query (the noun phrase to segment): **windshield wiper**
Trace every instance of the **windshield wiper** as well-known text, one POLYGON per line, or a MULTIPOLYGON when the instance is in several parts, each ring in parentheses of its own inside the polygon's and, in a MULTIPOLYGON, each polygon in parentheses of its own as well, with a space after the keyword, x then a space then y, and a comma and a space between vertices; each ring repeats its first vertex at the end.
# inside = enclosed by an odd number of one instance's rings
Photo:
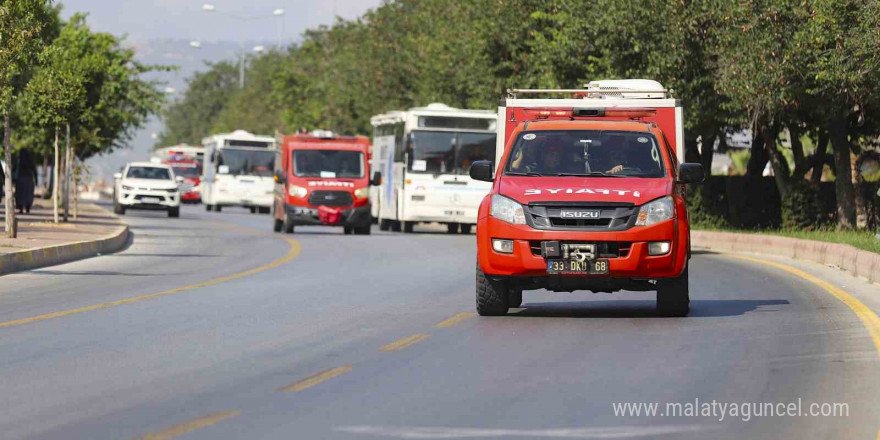
POLYGON ((506 175, 521 176, 544 177, 543 176, 545 175, 540 173, 535 172, 517 173, 519 172, 507 172, 506 175))
POLYGON ((589 173, 557 173, 553 174, 554 176, 575 177, 590 177, 594 176, 607 177, 612 177, 616 178, 627 177, 627 176, 616 174, 610 174, 602 172, 593 171, 589 173))

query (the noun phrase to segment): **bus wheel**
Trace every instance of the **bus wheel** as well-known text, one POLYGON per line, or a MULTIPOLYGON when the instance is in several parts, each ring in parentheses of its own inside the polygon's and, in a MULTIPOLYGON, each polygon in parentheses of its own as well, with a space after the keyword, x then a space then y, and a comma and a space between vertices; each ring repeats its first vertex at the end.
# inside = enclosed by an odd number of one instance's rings
POLYGON ((222 206, 218 205, 214 205, 213 210, 216 212, 221 212, 222 210, 222 206))
POLYGON ((461 224, 460 227, 460 232, 463 234, 469 234, 471 233, 472 225, 470 224, 461 224))
POLYGON ((391 227, 391 221, 387 219, 380 219, 379 222, 379 229, 382 231, 387 231, 392 228, 391 227))
POLYGON ((255 214, 257 212, 257 208, 255 207, 249 207, 250 212, 253 214, 255 214))
POLYGON ((403 222, 403 231, 406 233, 412 233, 413 231, 415 222, 403 222))
POLYGON ((344 234, 347 235, 351 235, 352 233, 352 228, 350 227, 344 227, 344 234))
POLYGON ((205 209, 207 212, 211 212, 212 210, 212 205, 208 204, 205 204, 205 209))
POLYGON ((459 225, 456 223, 448 223, 447 226, 447 232, 450 234, 454 234, 458 232, 459 225))
POLYGON ((400 232, 401 230, 401 222, 399 221, 392 221, 391 226, 391 230, 394 232, 400 232))

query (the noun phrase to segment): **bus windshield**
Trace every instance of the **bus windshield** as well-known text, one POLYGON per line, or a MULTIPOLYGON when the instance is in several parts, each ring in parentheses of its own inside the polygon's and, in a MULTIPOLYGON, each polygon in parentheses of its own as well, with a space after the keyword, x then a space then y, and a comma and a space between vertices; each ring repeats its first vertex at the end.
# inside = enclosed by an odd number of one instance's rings
POLYGON ((274 161, 274 151, 270 150, 242 149, 225 148, 220 150, 217 165, 228 167, 228 174, 235 175, 249 175, 269 177, 273 175, 274 161))
POLYGON ((411 153, 409 157, 408 171, 415 173, 444 174, 468 174, 468 170, 471 163, 478 160, 492 160, 494 156, 496 134, 490 133, 420 131, 412 131, 411 153))
POLYGON ((359 178, 364 177, 364 166, 363 153, 355 151, 329 150, 296 150, 293 155, 293 163, 294 175, 302 177, 345 178, 359 178))

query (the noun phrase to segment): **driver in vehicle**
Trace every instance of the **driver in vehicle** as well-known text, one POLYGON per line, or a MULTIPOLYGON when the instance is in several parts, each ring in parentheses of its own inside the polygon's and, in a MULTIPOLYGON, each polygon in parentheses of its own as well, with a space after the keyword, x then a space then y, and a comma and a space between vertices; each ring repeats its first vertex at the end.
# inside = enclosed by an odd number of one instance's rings
POLYGON ((612 167, 604 173, 611 174, 616 174, 627 168, 627 159, 629 155, 629 149, 623 136, 609 136, 606 142, 608 151, 607 164, 612 167))

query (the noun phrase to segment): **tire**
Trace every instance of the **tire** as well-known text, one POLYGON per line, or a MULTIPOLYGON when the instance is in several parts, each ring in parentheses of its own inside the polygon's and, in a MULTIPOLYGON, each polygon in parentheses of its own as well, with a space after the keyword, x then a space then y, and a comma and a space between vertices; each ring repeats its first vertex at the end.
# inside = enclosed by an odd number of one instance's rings
POLYGON ((469 234, 471 233, 472 225, 470 224, 461 224, 460 226, 460 230, 461 234, 469 234))
POLYGON ((476 272, 476 307, 477 313, 481 316, 501 316, 506 315, 509 307, 508 303, 509 299, 509 290, 502 282, 494 281, 485 276, 481 269, 477 265, 476 272))
POLYGON ((686 316, 689 312, 689 282, 688 269, 687 266, 680 276, 673 278, 659 280, 657 294, 657 311, 659 315, 670 317, 681 317, 686 316))
POLYGON ((168 211, 168 217, 171 218, 179 218, 180 214, 180 210, 179 206, 177 207, 169 208, 168 211))
POLYGON ((394 232, 401 232, 401 222, 399 221, 392 221, 390 227, 391 225, 391 230, 394 232))
POLYGON ((403 222, 403 232, 408 233, 412 233, 414 228, 414 222, 403 222))
POLYGON ((353 231, 351 227, 344 227, 344 234, 347 235, 351 235, 353 231))
POLYGON ((222 206, 218 205, 214 205, 213 210, 216 212, 221 212, 222 210, 222 206))
POLYGON ((260 207, 259 206, 258 211, 260 214, 270 214, 271 212, 271 208, 269 207, 260 207))
POLYGON ((362 227, 358 227, 354 228, 354 233, 357 235, 370 235, 371 233, 371 227, 368 223, 368 225, 362 227))
POLYGON ((522 299, 523 291, 520 289, 510 289, 508 296, 508 308, 519 308, 522 304, 522 299))
POLYGON ((207 212, 211 212, 213 210, 213 206, 209 204, 205 204, 205 209, 207 212))
POLYGON ((391 221, 387 219, 380 219, 379 222, 379 227, 380 231, 387 231, 391 229, 391 221))
POLYGON ((278 219, 274 219, 273 227, 273 231, 276 232, 281 232, 283 227, 283 221, 278 219))
POLYGON ((252 214, 256 214, 257 212, 257 207, 249 207, 249 209, 251 213, 252 214))
POLYGON ((451 234, 455 234, 458 233, 459 228, 459 224, 455 223, 450 223, 448 224, 447 225, 447 233, 451 234))
POLYGON ((285 219, 283 223, 283 231, 288 234, 290 234, 294 233, 295 227, 292 220, 289 216, 285 216, 285 219))

